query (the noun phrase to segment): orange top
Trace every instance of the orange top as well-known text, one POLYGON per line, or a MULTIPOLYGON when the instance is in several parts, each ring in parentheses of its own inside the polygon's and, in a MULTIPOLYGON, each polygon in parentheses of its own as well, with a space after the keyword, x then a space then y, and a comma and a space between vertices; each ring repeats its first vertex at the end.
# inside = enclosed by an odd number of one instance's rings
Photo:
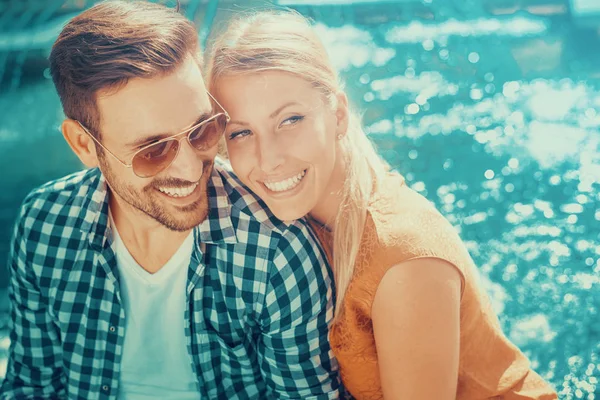
MULTIPOLYGON (((330 328, 330 340, 333 351, 339 362, 342 380, 347 389, 358 399, 383 399, 371 314, 372 305, 378 286, 386 272, 395 265, 414 258, 432 257, 445 260, 457 268, 462 277, 462 289, 460 311, 460 348, 459 371, 456 400, 503 399, 508 400, 535 399, 546 400, 557 399, 556 393, 545 381, 530 368, 528 359, 504 336, 488 298, 478 281, 478 271, 454 228, 426 199, 406 186, 402 176, 390 173, 378 187, 371 201, 353 278, 348 289, 343 305, 344 317, 330 328)), ((331 254, 331 235, 321 228, 313 225, 330 258, 331 254)))

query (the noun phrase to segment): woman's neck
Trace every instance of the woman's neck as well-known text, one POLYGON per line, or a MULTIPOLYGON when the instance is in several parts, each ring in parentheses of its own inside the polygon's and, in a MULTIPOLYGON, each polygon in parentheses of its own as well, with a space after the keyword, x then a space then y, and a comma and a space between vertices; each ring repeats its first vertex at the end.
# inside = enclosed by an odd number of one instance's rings
POLYGON ((337 215, 342 204, 344 193, 344 186, 347 175, 346 164, 343 156, 338 156, 330 179, 324 193, 315 206, 310 212, 309 216, 320 224, 328 228, 328 230, 333 231, 337 215))

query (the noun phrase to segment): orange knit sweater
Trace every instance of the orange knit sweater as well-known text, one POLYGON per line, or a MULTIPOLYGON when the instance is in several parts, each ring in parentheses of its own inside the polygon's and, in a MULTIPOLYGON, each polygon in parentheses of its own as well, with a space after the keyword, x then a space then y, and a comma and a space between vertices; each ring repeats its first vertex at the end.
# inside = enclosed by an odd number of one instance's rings
MULTIPOLYGON (((503 334, 497 318, 479 282, 478 271, 461 240, 453 227, 426 199, 406 186, 402 176, 391 173, 379 183, 370 204, 354 275, 345 297, 343 318, 331 327, 330 340, 334 353, 338 360, 342 379, 347 389, 358 399, 383 399, 379 375, 378 362, 371 316, 371 309, 378 286, 388 269, 407 260, 425 257, 440 258, 454 265, 461 274, 462 288, 460 311, 460 353, 458 382, 456 400, 503 399, 507 400, 528 399, 550 400, 557 399, 556 392, 530 368, 528 359, 503 334)), ((312 223, 331 260, 331 234, 312 223)))

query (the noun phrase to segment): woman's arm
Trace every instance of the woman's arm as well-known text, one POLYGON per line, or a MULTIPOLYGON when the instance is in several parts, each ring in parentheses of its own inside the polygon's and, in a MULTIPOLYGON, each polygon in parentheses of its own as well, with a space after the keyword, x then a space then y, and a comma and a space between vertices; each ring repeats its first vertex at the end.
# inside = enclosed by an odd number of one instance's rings
POLYGON ((385 399, 438 400, 446 400, 455 399, 456 393, 459 362, 461 276, 457 268, 445 261, 435 258, 421 258, 401 263, 391 268, 383 278, 378 288, 372 308, 372 315, 382 387, 385 399))

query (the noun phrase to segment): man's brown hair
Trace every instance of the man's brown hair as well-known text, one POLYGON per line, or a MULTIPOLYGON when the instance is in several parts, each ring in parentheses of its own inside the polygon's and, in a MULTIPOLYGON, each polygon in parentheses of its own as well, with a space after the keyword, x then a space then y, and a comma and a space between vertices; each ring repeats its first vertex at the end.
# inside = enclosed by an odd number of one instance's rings
POLYGON ((69 118, 79 121, 99 137, 100 116, 97 107, 96 96, 99 90, 117 90, 133 78, 149 78, 172 72, 191 54, 199 63, 201 59, 197 32, 192 23, 174 9, 144 1, 133 1, 111 0, 94 6, 74 18, 66 25, 53 45, 49 59, 51 75, 62 104, 65 115, 69 118))

